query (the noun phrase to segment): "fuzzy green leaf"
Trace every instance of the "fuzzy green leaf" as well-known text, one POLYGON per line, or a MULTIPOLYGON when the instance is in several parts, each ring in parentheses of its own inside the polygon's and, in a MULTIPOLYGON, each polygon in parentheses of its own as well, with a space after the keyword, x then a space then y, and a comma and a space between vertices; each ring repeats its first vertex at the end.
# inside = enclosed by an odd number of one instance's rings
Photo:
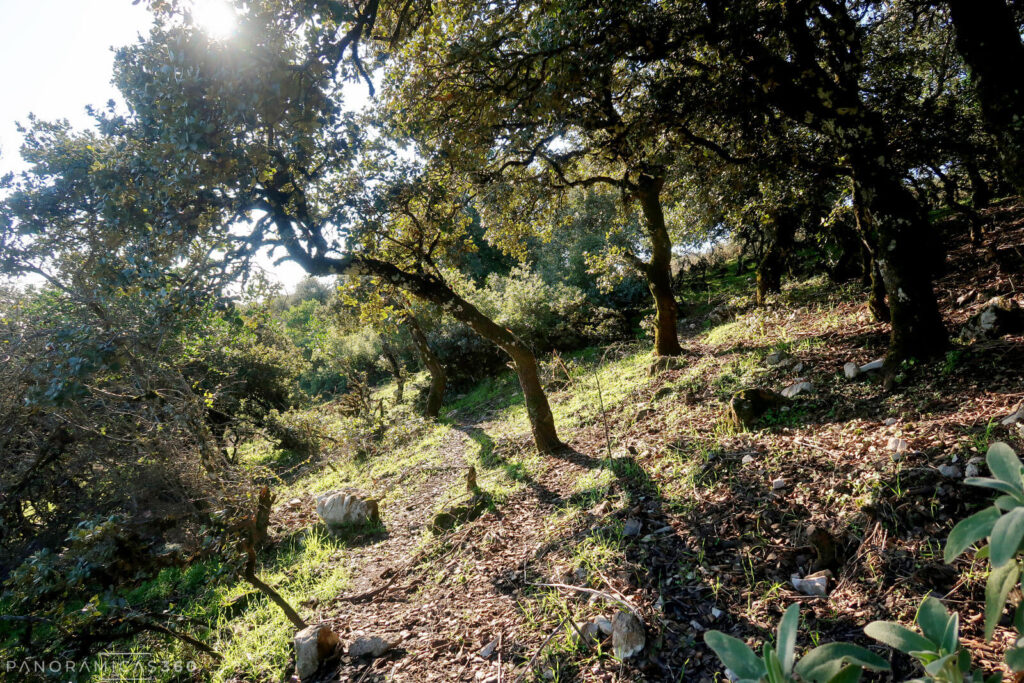
POLYGON ((899 624, 893 622, 875 621, 865 627, 864 632, 870 637, 905 653, 911 653, 917 651, 929 651, 934 652, 939 648, 938 644, 913 631, 899 624))
POLYGON ((778 626, 776 647, 783 673, 787 675, 792 674, 795 657, 795 648, 797 633, 799 625, 799 604, 793 604, 785 612, 778 626))
POLYGON ((966 518, 957 524, 950 533, 945 547, 944 558, 948 564, 978 541, 990 535, 995 524, 1001 517, 1000 509, 994 507, 989 507, 966 518))
POLYGON ((991 548, 990 561, 993 567, 1001 567, 1015 557, 1022 540, 1024 540, 1024 508, 1017 508, 1001 516, 993 526, 990 536, 990 544, 991 548))
POLYGON ((1018 562, 1009 562, 1002 567, 993 569, 986 584, 985 597, 985 640, 990 639, 998 622, 1010 591, 1014 588, 1020 576, 1020 568, 1018 562))
POLYGON ((704 637, 705 643, 715 652, 726 668, 730 669, 739 678, 759 680, 768 674, 764 663, 743 641, 715 630, 706 633, 704 637))
POLYGON ((852 644, 836 642, 823 645, 816 648, 803 657, 796 665, 795 670, 803 680, 818 683, 823 683, 831 680, 840 674, 843 668, 850 665, 877 671, 884 671, 890 668, 887 661, 869 650, 852 644))

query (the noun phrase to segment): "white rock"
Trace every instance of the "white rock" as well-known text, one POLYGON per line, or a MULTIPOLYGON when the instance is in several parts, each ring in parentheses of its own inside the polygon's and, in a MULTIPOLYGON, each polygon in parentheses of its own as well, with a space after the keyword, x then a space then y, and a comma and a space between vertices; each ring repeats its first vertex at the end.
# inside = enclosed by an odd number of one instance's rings
POLYGON ((905 453, 909 448, 908 442, 904 439, 896 437, 893 437, 888 440, 887 446, 888 450, 898 453, 905 453))
POLYGON ((310 678, 317 670, 322 660, 329 656, 335 649, 339 643, 339 636, 326 626, 317 624, 309 626, 296 633, 293 639, 296 664, 296 673, 301 681, 310 678))
POLYGON ((317 497, 316 510, 319 517, 330 527, 337 527, 361 524, 365 522, 377 521, 379 517, 377 501, 370 499, 363 499, 351 494, 340 491, 326 492, 317 497))
POLYGON ((711 616, 716 620, 722 616, 723 612, 719 609, 716 607, 711 609, 711 616))
POLYGON ((877 359, 859 367, 859 373, 864 373, 873 371, 878 370, 882 368, 884 364, 884 359, 877 359))
POLYGON ((1015 411, 1001 420, 1000 424, 1004 426, 1008 426, 1019 423, 1024 422, 1024 402, 1022 402, 1015 411))
POLYGON ((613 630, 612 635, 612 645, 615 656, 621 660, 634 656, 643 650, 646 641, 644 627, 634 615, 628 612, 620 611, 612 619, 613 630))
POLYGON ((939 472, 942 476, 953 479, 958 479, 961 475, 960 468, 954 465, 942 465, 937 468, 939 472))
POLYGON ((979 456, 975 456, 968 461, 965 467, 965 477, 978 477, 981 473, 981 464, 984 463, 984 459, 979 456))
POLYGON ((350 643, 347 649, 348 655, 352 657, 362 657, 368 655, 375 658, 384 654, 390 647, 388 642, 379 637, 360 637, 350 643))
POLYGON ((498 644, 498 639, 494 638, 482 648, 477 653, 481 658, 488 659, 495 654, 498 644))
POLYGON ((604 617, 598 617, 594 622, 599 628, 602 634, 606 636, 613 634, 613 626, 612 621, 604 617))
POLYGON ((846 362, 843 367, 843 371, 846 378, 851 380, 856 378, 860 374, 860 370, 859 366, 855 363, 851 362, 846 362))
POLYGON ((748 465, 754 462, 755 460, 752 455, 746 454, 748 455, 744 455, 740 462, 744 465, 748 465))
POLYGON ((892 426, 894 425, 898 422, 897 418, 893 418, 891 417, 886 419, 883 423, 886 426, 892 426))
POLYGON ((798 374, 804 370, 806 366, 803 362, 797 362, 791 369, 792 372, 798 374))
POLYGON ((639 535, 643 524, 637 518, 630 518, 626 520, 623 529, 623 535, 629 537, 635 536, 639 535))
POLYGON ((813 386, 810 382, 804 381, 800 381, 782 390, 781 394, 787 398, 792 398, 799 395, 813 392, 813 386))
POLYGON ((796 574, 791 575, 791 583, 795 589, 809 596, 818 596, 823 597, 827 595, 828 586, 828 582, 832 574, 829 570, 824 570, 801 578, 796 574))

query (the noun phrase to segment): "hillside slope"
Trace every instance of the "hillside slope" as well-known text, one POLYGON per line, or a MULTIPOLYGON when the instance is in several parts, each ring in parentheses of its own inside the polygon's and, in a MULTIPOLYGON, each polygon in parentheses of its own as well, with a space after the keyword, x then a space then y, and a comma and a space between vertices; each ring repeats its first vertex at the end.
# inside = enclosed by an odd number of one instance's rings
MULTIPOLYGON (((322 680, 511 681, 521 674, 546 680, 617 681, 720 681, 722 666, 701 638, 712 627, 754 642, 769 638, 785 607, 799 601, 804 619, 798 647, 842 638, 880 649, 860 631, 871 619, 911 620, 922 597, 934 592, 959 612, 972 650, 988 669, 997 669, 1010 632, 1001 630, 988 645, 980 638, 985 564, 962 558, 954 568, 942 563, 942 548, 950 528, 986 497, 962 485, 964 469, 995 439, 1022 451, 1024 436, 1018 428, 997 423, 1024 399, 1024 336, 957 345, 941 361, 906 364, 886 382, 879 372, 844 378, 844 363, 865 364, 885 354, 886 326, 870 321, 861 288, 814 280, 790 283, 765 309, 750 307, 747 296, 712 291, 683 324, 687 354, 669 368, 650 374, 648 344, 626 344, 545 362, 552 409, 569 450, 551 457, 536 456, 513 374, 507 373, 458 398, 438 425, 410 419, 400 433, 389 433, 366 459, 344 459, 328 451, 321 460, 295 463, 280 454, 252 453, 251 458, 274 469, 278 498, 260 571, 312 622, 325 621, 345 640, 378 635, 392 646, 381 658, 332 660, 322 680), (381 526, 345 538, 328 533, 314 513, 314 495, 346 486, 380 500, 381 526), (573 625, 615 615, 625 605, 637 612, 646 626, 646 649, 623 663, 612 656, 608 643, 582 643, 573 625), (758 387, 779 391, 801 379, 814 387, 749 431, 738 431, 728 418, 728 400, 739 388, 758 387), (796 592, 790 578, 824 566, 835 572, 826 598, 796 592), (464 474, 473 466, 486 504, 473 509, 464 474), (790 360, 772 365, 776 351, 790 360)), ((198 591, 196 618, 220 624, 212 644, 225 655, 215 679, 277 679, 291 668, 291 628, 275 608, 243 586, 179 576, 159 590, 168 598, 198 591)), ((992 210, 997 223, 985 248, 956 244, 938 288, 947 324, 958 328, 994 294, 1020 298, 1024 275, 998 264, 993 256, 1024 249, 1024 212, 1019 205, 992 210)), ((892 658, 898 681, 913 671, 907 657, 892 658)), ((322 406, 316 419, 335 420, 331 406, 322 406)))

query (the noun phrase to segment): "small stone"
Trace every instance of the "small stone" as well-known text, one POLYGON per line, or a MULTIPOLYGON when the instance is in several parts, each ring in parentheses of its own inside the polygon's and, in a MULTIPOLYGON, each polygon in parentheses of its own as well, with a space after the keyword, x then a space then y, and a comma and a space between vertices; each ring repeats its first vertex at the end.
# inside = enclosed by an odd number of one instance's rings
POLYGON ((634 656, 643 650, 646 641, 644 628, 640 621, 632 614, 621 610, 612 619, 613 630, 612 635, 612 645, 615 656, 621 660, 634 656))
POLYGON ((608 514, 612 509, 612 505, 610 501, 604 500, 590 509, 589 513, 594 516, 603 516, 608 514))
POLYGON ((832 575, 831 571, 826 570, 810 574, 801 579, 798 574, 791 575, 791 583, 795 589, 809 596, 814 596, 823 597, 827 595, 828 586, 828 582, 832 575))
POLYGON ((495 638, 478 651, 478 655, 484 659, 488 659, 492 657, 495 653, 497 649, 499 639, 495 638))
POLYGON ((1024 422, 1024 402, 1022 402, 1014 412, 1003 418, 999 423, 1003 426, 1008 426, 1024 422))
POLYGON ((590 622, 576 624, 577 628, 572 630, 571 639, 574 643, 580 642, 580 635, 582 635, 582 642, 588 644, 596 642, 601 639, 601 629, 596 623, 590 622))
POLYGON ((860 374, 860 370, 859 366, 855 363, 851 362, 847 362, 843 367, 843 371, 846 378, 851 380, 856 378, 860 374))
POLYGON ((779 350, 771 353, 766 356, 765 362, 771 366, 778 366, 791 357, 788 352, 779 350))
POLYGON ((602 634, 606 636, 613 634, 613 626, 612 621, 604 617, 598 617, 594 622, 599 628, 602 634))
POLYGON ((623 535, 629 537, 637 536, 641 533, 642 524, 639 519, 631 517, 625 521, 623 529, 623 535))
POLYGON ((753 456, 749 454, 743 456, 740 462, 744 465, 752 464, 755 460, 753 456))
POLYGON ((662 387, 655 392, 654 396, 654 400, 659 400, 667 397, 672 395, 675 391, 675 387, 668 385, 662 387))
POLYGON ((734 394, 730 402, 730 417, 735 427, 742 429, 752 427, 768 410, 783 408, 789 400, 780 394, 760 388, 740 390, 734 394))
POLYGON ((379 521, 378 505, 376 500, 370 499, 364 499, 343 491, 335 491, 322 494, 316 498, 316 513, 329 527, 333 528, 379 521))
POLYGON ((301 507, 303 501, 299 498, 294 498, 289 500, 285 507, 292 509, 296 508, 301 507))
POLYGON ((905 453, 909 448, 908 442, 904 439, 896 437, 893 437, 888 440, 887 446, 888 450, 898 453, 905 453))
POLYGON ((810 382, 804 381, 800 381, 786 388, 780 393, 787 398, 793 398, 799 395, 813 392, 813 386, 810 382))
POLYGON ((785 480, 782 478, 777 478, 772 481, 772 490, 780 490, 786 488, 787 485, 785 480))
POLYGON ((655 409, 646 404, 640 404, 635 415, 635 420, 638 421, 643 420, 655 414, 655 409))
POLYGON ((984 462, 984 459, 979 456, 975 456, 968 461, 965 467, 965 477, 971 478, 980 476, 981 472, 981 466, 984 462))
POLYGON ((891 417, 886 419, 883 423, 886 426, 891 426, 895 425, 898 421, 898 419, 896 418, 891 417))
POLYGON ((712 618, 716 619, 716 620, 720 618, 724 613, 719 609, 715 607, 711 609, 711 614, 712 618))
POLYGON ((961 338, 967 341, 979 339, 993 339, 1008 334, 1016 334, 1024 331, 1024 311, 1014 299, 1003 297, 994 297, 987 302, 980 312, 971 318, 963 327, 960 334, 961 338))
POLYGON ((877 359, 859 367, 859 373, 865 373, 882 369, 884 365, 884 359, 877 359))
POLYGON ((386 641, 379 637, 359 637, 349 645, 347 651, 349 656, 355 658, 369 655, 374 658, 379 657, 389 650, 390 646, 386 641))
POLYGON ((938 470, 941 475, 947 478, 956 479, 960 478, 961 474, 960 468, 954 465, 939 465, 938 470))
POLYGON ((319 667, 321 662, 334 652, 340 641, 338 635, 327 626, 318 624, 309 626, 296 633, 293 639, 295 652, 296 672, 300 680, 305 680, 313 676, 319 667))

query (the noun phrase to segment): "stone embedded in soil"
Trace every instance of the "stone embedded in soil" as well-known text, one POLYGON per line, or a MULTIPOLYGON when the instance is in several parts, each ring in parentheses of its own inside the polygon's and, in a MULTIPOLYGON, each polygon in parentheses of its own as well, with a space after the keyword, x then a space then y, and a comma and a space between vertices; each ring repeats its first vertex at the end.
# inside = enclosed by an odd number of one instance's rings
POLYGON ((1009 334, 1017 334, 1024 331, 1024 311, 1014 299, 1003 297, 994 297, 986 303, 982 310, 965 323, 961 331, 960 336, 963 340, 992 339, 1009 334))
POLYGON ((785 388, 781 393, 781 395, 787 398, 793 398, 799 395, 813 392, 813 386, 810 382, 804 381, 799 381, 785 388))
POLYGON ((743 465, 747 465, 752 464, 755 460, 753 456, 748 454, 743 456, 744 457, 740 460, 743 465))
POLYGON ((598 617, 594 622, 599 628, 602 634, 606 635, 611 635, 613 631, 613 626, 612 621, 604 617, 598 617))
POLYGON ((909 448, 908 442, 904 439, 896 437, 893 437, 888 440, 887 446, 888 450, 897 453, 905 453, 909 448))
POLYGON ((960 478, 961 474, 959 467, 947 464, 938 467, 938 470, 941 475, 947 478, 956 479, 960 478))
POLYGON ((859 373, 865 373, 882 369, 884 365, 884 359, 877 359, 859 367, 859 373))
POLYGON ((317 671, 321 662, 333 653, 340 641, 338 635, 327 626, 318 624, 309 626, 295 634, 293 641, 295 651, 296 673, 301 680, 305 680, 311 677, 317 671))
POLYGON ((786 351, 776 351, 766 355, 765 362, 770 366, 777 366, 782 364, 791 357, 786 351))
POLYGON ((796 590, 810 596, 823 597, 827 595, 828 587, 828 582, 832 575, 831 571, 826 570, 810 574, 802 578, 797 574, 791 575, 791 583, 796 590))
POLYGON ((589 510, 589 514, 596 516, 603 516, 612 511, 612 505, 610 501, 604 500, 593 507, 589 510))
POLYGON ((788 402, 787 398, 775 392, 759 388, 743 389, 735 393, 730 402, 730 416, 734 425, 740 429, 751 427, 769 410, 784 407, 788 402))
POLYGON ((342 491, 332 491, 317 496, 316 511, 319 517, 331 528, 337 528, 379 521, 379 514, 377 500, 367 499, 342 491))
POLYGON ((846 378, 851 380, 856 378, 860 374, 860 370, 859 366, 855 363, 851 362, 847 362, 843 367, 843 371, 846 378))
POLYGON ((487 659, 491 658, 495 653, 497 649, 499 639, 495 638, 478 651, 478 655, 482 658, 487 659))
POLYGON ((1008 426, 1020 423, 1024 423, 1024 402, 1022 402, 1016 409, 1015 411, 1003 418, 999 423, 1003 426, 1008 426))
POLYGON ((978 477, 981 473, 981 467, 984 462, 983 458, 979 456, 975 456, 968 461, 965 468, 965 477, 978 477))
POLYGON ((380 637, 375 636, 373 637, 360 637, 350 643, 347 649, 348 655, 354 658, 366 656, 379 657, 390 649, 389 643, 380 637))
POLYGON ((639 535, 643 524, 637 518, 630 518, 626 520, 623 529, 623 536, 631 537, 639 535))
POLYGON ((634 615, 628 612, 620 611, 612 618, 612 645, 615 656, 621 660, 634 656, 642 651, 646 643, 644 627, 634 615))
POLYGON ((783 489, 787 486, 786 481, 782 478, 777 478, 772 481, 772 490, 779 490, 783 489))

